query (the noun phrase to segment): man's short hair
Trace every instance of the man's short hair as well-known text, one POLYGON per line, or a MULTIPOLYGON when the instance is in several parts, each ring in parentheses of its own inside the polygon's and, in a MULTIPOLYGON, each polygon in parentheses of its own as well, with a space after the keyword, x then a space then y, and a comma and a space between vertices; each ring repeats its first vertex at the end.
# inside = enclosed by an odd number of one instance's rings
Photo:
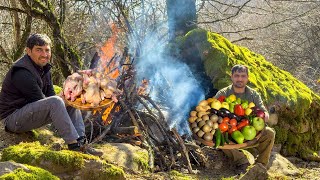
POLYGON ((231 70, 232 74, 234 74, 236 72, 245 72, 248 76, 248 67, 244 65, 236 64, 238 65, 234 65, 231 70))
POLYGON ((50 39, 47 35, 43 34, 33 34, 29 36, 26 43, 27 44, 26 46, 30 49, 31 49, 35 46, 42 46, 47 45, 51 46, 51 42, 52 43, 50 39))

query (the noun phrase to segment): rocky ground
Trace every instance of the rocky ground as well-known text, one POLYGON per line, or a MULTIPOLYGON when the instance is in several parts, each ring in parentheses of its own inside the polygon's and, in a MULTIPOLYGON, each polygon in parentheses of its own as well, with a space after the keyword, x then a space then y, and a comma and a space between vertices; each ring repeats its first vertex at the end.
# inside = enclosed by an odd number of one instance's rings
MULTIPOLYGON (((193 174, 188 173, 187 169, 181 168, 174 168, 180 171, 173 170, 166 172, 155 172, 153 173, 147 172, 145 168, 146 164, 145 157, 140 155, 146 154, 147 152, 139 147, 128 144, 119 144, 106 144, 98 146, 106 153, 102 158, 103 159, 110 163, 123 168, 124 170, 126 179, 149 180, 185 179, 256 179, 316 179, 320 179, 320 162, 308 162, 295 157, 284 157, 279 154, 279 146, 275 146, 270 159, 270 164, 267 171, 262 167, 258 165, 252 165, 247 168, 247 171, 239 175, 238 171, 231 161, 226 157, 224 155, 222 151, 212 149, 204 146, 202 149, 208 161, 205 168, 198 166, 193 166, 193 174)), ((27 133, 19 135, 5 132, 2 126, 0 126, 0 153, 6 147, 17 144, 20 142, 29 142, 34 141, 35 136, 42 141, 41 143, 49 142, 64 143, 60 138, 56 138, 52 133, 46 129, 41 130, 41 135, 33 133, 27 133)), ((0 165, 0 173, 6 168, 1 166, 8 166, 8 164, 0 165)), ((197 164, 195 161, 193 164, 197 164)))

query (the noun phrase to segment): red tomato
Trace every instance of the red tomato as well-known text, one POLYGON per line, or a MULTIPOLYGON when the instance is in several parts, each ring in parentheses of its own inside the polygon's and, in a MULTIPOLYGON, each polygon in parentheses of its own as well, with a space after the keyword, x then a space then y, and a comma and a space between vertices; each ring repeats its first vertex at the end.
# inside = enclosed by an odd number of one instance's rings
POLYGON ((231 120, 230 119, 229 117, 225 117, 222 119, 222 123, 227 123, 231 120))
POLYGON ((237 120, 235 119, 231 119, 229 122, 230 125, 233 126, 237 126, 237 120))
POLYGON ((231 134, 238 129, 236 126, 232 126, 228 131, 229 134, 231 134))
POLYGON ((219 128, 221 131, 222 132, 226 132, 228 130, 228 126, 227 123, 222 122, 222 123, 219 124, 219 128))
POLYGON ((247 126, 247 123, 245 121, 241 121, 237 126, 238 130, 240 130, 245 126, 247 126))
POLYGON ((244 119, 241 121, 246 123, 246 125, 248 125, 250 124, 250 121, 247 119, 244 119))

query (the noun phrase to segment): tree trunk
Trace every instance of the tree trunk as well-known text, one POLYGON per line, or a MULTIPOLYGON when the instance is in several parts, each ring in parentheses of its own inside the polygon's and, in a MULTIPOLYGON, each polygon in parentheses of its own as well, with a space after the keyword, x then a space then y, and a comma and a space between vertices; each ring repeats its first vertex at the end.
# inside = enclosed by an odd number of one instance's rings
POLYGON ((167 11, 169 28, 169 39, 171 40, 178 36, 186 34, 189 31, 197 27, 197 20, 196 9, 195 0, 167 0, 166 3, 167 7, 167 11))
POLYGON ((74 71, 81 68, 81 63, 79 55, 76 52, 67 42, 62 32, 62 27, 59 18, 54 14, 54 9, 49 1, 47 4, 37 1, 33 1, 29 3, 25 0, 20 0, 21 5, 23 6, 27 14, 33 17, 41 19, 47 22, 53 32, 53 41, 54 51, 56 55, 58 63, 62 73, 65 78, 71 74, 72 70, 74 71))

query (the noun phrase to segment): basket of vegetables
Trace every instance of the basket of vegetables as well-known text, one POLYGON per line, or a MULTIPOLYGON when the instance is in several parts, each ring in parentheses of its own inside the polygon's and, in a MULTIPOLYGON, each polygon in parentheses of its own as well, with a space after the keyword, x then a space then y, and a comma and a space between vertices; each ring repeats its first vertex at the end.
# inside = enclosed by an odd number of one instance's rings
POLYGON ((265 129, 264 112, 256 107, 254 103, 239 99, 233 94, 228 97, 210 98, 201 101, 194 110, 190 112, 189 122, 190 128, 197 143, 221 149, 236 149, 243 148, 254 145, 261 136, 264 129, 265 129))

